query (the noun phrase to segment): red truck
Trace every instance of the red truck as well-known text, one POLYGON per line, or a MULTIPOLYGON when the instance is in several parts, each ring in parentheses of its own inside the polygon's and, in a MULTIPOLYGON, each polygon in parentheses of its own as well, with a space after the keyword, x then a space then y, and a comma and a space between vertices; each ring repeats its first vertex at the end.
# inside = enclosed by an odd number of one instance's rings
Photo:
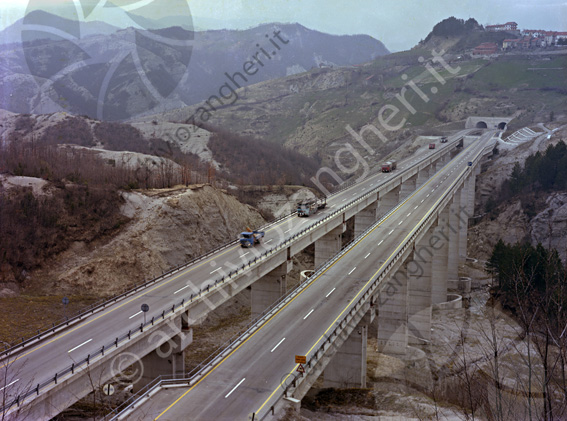
POLYGON ((396 161, 392 160, 393 161, 387 161, 382 164, 382 172, 390 172, 396 169, 397 168, 397 164, 396 161))
POLYGON ((436 144, 434 143, 430 143, 429 145, 429 149, 435 149, 436 144))

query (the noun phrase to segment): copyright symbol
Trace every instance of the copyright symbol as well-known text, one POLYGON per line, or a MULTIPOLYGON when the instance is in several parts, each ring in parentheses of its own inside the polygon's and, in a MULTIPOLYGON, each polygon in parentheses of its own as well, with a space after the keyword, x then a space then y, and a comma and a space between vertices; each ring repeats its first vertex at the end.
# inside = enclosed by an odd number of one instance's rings
POLYGON ((137 383, 142 378, 144 370, 143 364, 140 358, 136 354, 129 352, 123 352, 113 358, 110 365, 111 367, 111 375, 116 378, 118 382, 124 385, 137 383))

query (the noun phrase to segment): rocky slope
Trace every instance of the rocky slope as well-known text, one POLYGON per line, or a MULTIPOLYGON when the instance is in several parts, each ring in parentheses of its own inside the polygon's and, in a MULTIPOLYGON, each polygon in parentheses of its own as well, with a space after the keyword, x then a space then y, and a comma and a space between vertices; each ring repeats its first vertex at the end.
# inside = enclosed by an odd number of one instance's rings
MULTIPOLYGON (((536 215, 529 219, 523 210, 520 200, 516 199, 500 206, 494 219, 486 216, 477 221, 481 221, 469 230, 469 245, 468 254, 473 257, 485 260, 489 257, 495 244, 500 238, 507 243, 512 243, 528 241, 535 245, 540 242, 546 247, 556 248, 563 260, 567 261, 567 192, 557 192, 549 195, 537 211, 536 215)), ((567 138, 567 127, 557 127, 558 129, 549 140, 546 135, 520 145, 514 149, 503 150, 485 167, 485 171, 477 177, 476 215, 485 214, 485 206, 489 198, 496 196, 502 183, 510 174, 515 163, 523 164, 525 160, 529 155, 538 151, 544 151, 549 144, 555 144, 558 140, 567 138)))
POLYGON ((69 249, 47 263, 45 267, 30 275, 28 285, 49 294, 78 292, 102 296, 122 291, 125 287, 160 274, 164 270, 189 260, 221 244, 234 239, 244 227, 259 227, 265 222, 258 212, 249 206, 241 204, 233 197, 208 185, 197 185, 187 188, 123 193, 125 201, 121 212, 132 220, 116 236, 89 244, 77 242, 69 249))

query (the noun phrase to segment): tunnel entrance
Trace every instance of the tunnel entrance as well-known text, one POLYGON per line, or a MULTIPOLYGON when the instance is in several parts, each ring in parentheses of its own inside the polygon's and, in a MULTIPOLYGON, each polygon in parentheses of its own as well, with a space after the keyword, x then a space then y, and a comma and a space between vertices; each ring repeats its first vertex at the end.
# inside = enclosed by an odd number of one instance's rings
POLYGON ((504 130, 506 127, 507 123, 503 122, 502 122, 500 123, 499 123, 497 127, 499 128, 497 129, 504 130))
POLYGON ((477 121, 476 128, 486 128, 488 127, 486 123, 482 121, 479 121, 478 123, 477 121))

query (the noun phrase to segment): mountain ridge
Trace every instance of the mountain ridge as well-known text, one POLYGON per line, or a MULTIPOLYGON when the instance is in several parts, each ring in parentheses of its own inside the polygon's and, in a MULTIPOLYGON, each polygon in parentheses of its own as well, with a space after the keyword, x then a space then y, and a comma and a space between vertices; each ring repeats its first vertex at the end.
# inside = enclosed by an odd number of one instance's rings
MULTIPOLYGON (((125 120, 151 111, 158 112, 193 104, 207 99, 226 83, 226 74, 243 73, 242 67, 252 60, 256 67, 240 85, 244 86, 306 71, 315 67, 334 67, 349 66, 370 61, 389 52, 383 43, 367 35, 332 35, 309 29, 299 24, 266 24, 244 30, 218 30, 195 32, 179 27, 143 30, 90 26, 88 37, 68 19, 57 18, 47 22, 42 31, 24 31, 26 42, 14 44, 0 53, 0 88, 3 94, 0 98, 0 108, 19 113, 48 113, 64 111, 106 120, 125 120), (49 24, 61 26, 50 29, 49 24), (42 33, 49 38, 42 39, 42 33)), ((32 21, 50 14, 32 14, 32 21)), ((230 94, 225 88, 225 97, 230 94)), ((5 38, 5 30, 0 37, 5 38)))

